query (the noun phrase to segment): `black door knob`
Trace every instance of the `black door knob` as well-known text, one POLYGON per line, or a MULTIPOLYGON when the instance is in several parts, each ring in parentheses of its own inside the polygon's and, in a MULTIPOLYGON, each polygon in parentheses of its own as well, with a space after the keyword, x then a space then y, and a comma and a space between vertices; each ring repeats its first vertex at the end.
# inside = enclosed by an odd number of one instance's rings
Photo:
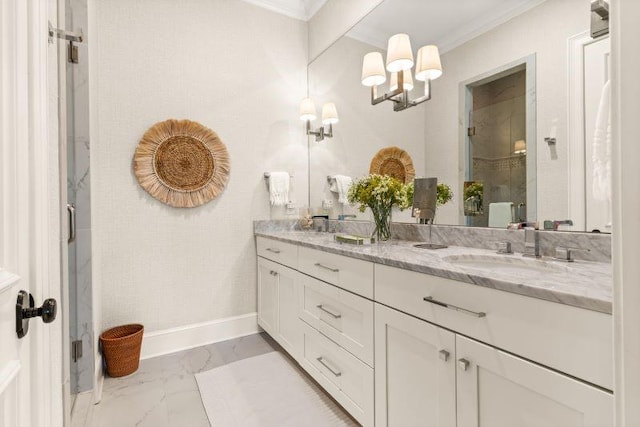
POLYGON ((42 317, 43 323, 50 323, 55 320, 57 313, 57 303, 55 299, 49 298, 44 301, 41 307, 36 308, 33 296, 26 291, 21 290, 18 295, 16 306, 16 332, 19 338, 24 337, 28 331, 28 322, 30 318, 37 317, 42 317))

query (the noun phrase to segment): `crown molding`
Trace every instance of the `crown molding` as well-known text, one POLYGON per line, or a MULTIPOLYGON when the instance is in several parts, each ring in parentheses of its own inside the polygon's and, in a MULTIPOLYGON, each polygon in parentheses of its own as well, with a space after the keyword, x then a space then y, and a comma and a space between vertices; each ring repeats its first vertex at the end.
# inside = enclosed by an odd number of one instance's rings
MULTIPOLYGON (((503 9, 497 13, 494 11, 478 18, 468 25, 453 29, 444 37, 433 41, 432 43, 438 46, 441 54, 450 51, 475 38, 526 12, 531 9, 536 7, 548 0, 528 0, 519 2, 512 7, 503 9)), ((376 29, 369 26, 357 25, 346 36, 384 50, 387 46, 387 38, 381 34, 376 29)))
POLYGON ((322 7, 327 0, 242 0, 251 4, 298 20, 307 21, 313 17, 318 10, 322 7))

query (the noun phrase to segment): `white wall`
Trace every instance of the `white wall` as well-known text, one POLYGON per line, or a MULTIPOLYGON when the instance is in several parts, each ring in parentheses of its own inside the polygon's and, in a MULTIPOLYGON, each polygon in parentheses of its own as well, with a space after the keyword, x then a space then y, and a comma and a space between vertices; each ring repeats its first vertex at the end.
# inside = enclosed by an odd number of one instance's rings
MULTIPOLYGON (((425 110, 426 172, 428 176, 437 176, 444 182, 460 182, 456 194, 461 194, 464 165, 459 139, 460 128, 464 122, 459 106, 458 95, 460 83, 497 68, 535 53, 537 65, 537 200, 538 220, 551 219, 566 219, 568 215, 567 134, 567 38, 589 28, 589 0, 550 0, 537 7, 464 44, 442 56, 444 75, 433 83, 433 99, 427 103, 425 110), (550 136, 557 137, 556 149, 552 151, 543 139, 550 136)), ((438 214, 438 223, 457 223, 461 207, 462 198, 454 198, 453 202, 442 207, 438 214)))
POLYGON ((384 0, 328 0, 316 13, 309 21, 309 59, 313 60, 358 22, 367 14, 384 0))
POLYGON ((640 105, 638 101, 640 94, 640 50, 637 45, 640 38, 640 3, 636 0, 615 0, 611 2, 612 16, 611 24, 612 58, 612 123, 613 143, 612 147, 613 231, 614 307, 615 377, 614 390, 616 409, 616 427, 634 427, 640 425, 640 335, 640 288, 638 284, 640 276, 640 265, 637 254, 640 250, 640 225, 637 220, 640 203, 638 188, 640 184, 640 169, 637 162, 640 157, 640 147, 637 142, 637 124, 640 113, 640 105))
MULTIPOLYGON (((339 174, 357 178, 368 174, 371 160, 380 149, 390 146, 397 146, 407 151, 412 158, 417 176, 424 176, 424 113, 422 109, 424 104, 401 112, 393 112, 393 102, 386 102, 373 106, 370 102, 370 88, 360 85, 362 60, 366 53, 380 49, 348 37, 343 37, 309 65, 309 95, 315 100, 319 115, 323 102, 335 102, 340 119, 339 123, 334 126, 334 138, 320 142, 310 139, 310 205, 315 208, 320 207, 324 198, 334 200, 334 208, 331 213, 333 218, 342 213, 357 214, 366 219, 368 214, 360 215, 356 208, 337 205, 337 196, 328 189, 327 177, 339 174)), ((410 209, 402 213, 394 212, 393 221, 416 221, 410 217, 410 209)), ((411 95, 416 98, 423 89, 422 82, 417 82, 416 88, 411 95)), ((380 87, 380 93, 387 90, 387 82, 380 87)), ((314 127, 320 126, 320 120, 316 120, 314 127)))
POLYGON ((286 170, 294 174, 293 200, 307 201, 307 146, 297 114, 298 103, 306 94, 307 24, 237 0, 112 0, 92 2, 92 150, 94 278, 102 300, 98 309, 103 328, 130 322, 143 322, 147 332, 256 312, 256 268, 252 220, 271 217, 263 171, 286 170), (171 118, 189 118, 215 130, 228 148, 231 161, 230 181, 224 193, 212 202, 194 209, 175 209, 152 199, 138 184, 132 172, 132 156, 142 134, 156 122, 171 118))

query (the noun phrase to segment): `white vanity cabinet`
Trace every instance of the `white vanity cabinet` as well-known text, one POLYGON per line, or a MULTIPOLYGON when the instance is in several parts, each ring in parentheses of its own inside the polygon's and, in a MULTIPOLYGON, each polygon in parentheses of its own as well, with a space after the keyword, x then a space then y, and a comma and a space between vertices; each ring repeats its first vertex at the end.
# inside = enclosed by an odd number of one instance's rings
POLYGON ((258 236, 258 323, 337 401, 363 426, 390 427, 613 427, 613 389, 612 319, 610 315, 472 284, 384 265, 258 236))

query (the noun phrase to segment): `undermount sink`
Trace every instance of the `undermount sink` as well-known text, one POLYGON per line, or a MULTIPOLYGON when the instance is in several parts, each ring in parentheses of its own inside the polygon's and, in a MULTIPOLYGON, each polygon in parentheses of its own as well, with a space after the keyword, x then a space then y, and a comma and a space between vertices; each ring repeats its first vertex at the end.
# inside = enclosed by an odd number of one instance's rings
POLYGON ((550 273, 567 272, 568 266, 560 264, 554 262, 531 258, 525 258, 519 255, 451 255, 443 258, 444 261, 463 267, 502 273, 550 273))

